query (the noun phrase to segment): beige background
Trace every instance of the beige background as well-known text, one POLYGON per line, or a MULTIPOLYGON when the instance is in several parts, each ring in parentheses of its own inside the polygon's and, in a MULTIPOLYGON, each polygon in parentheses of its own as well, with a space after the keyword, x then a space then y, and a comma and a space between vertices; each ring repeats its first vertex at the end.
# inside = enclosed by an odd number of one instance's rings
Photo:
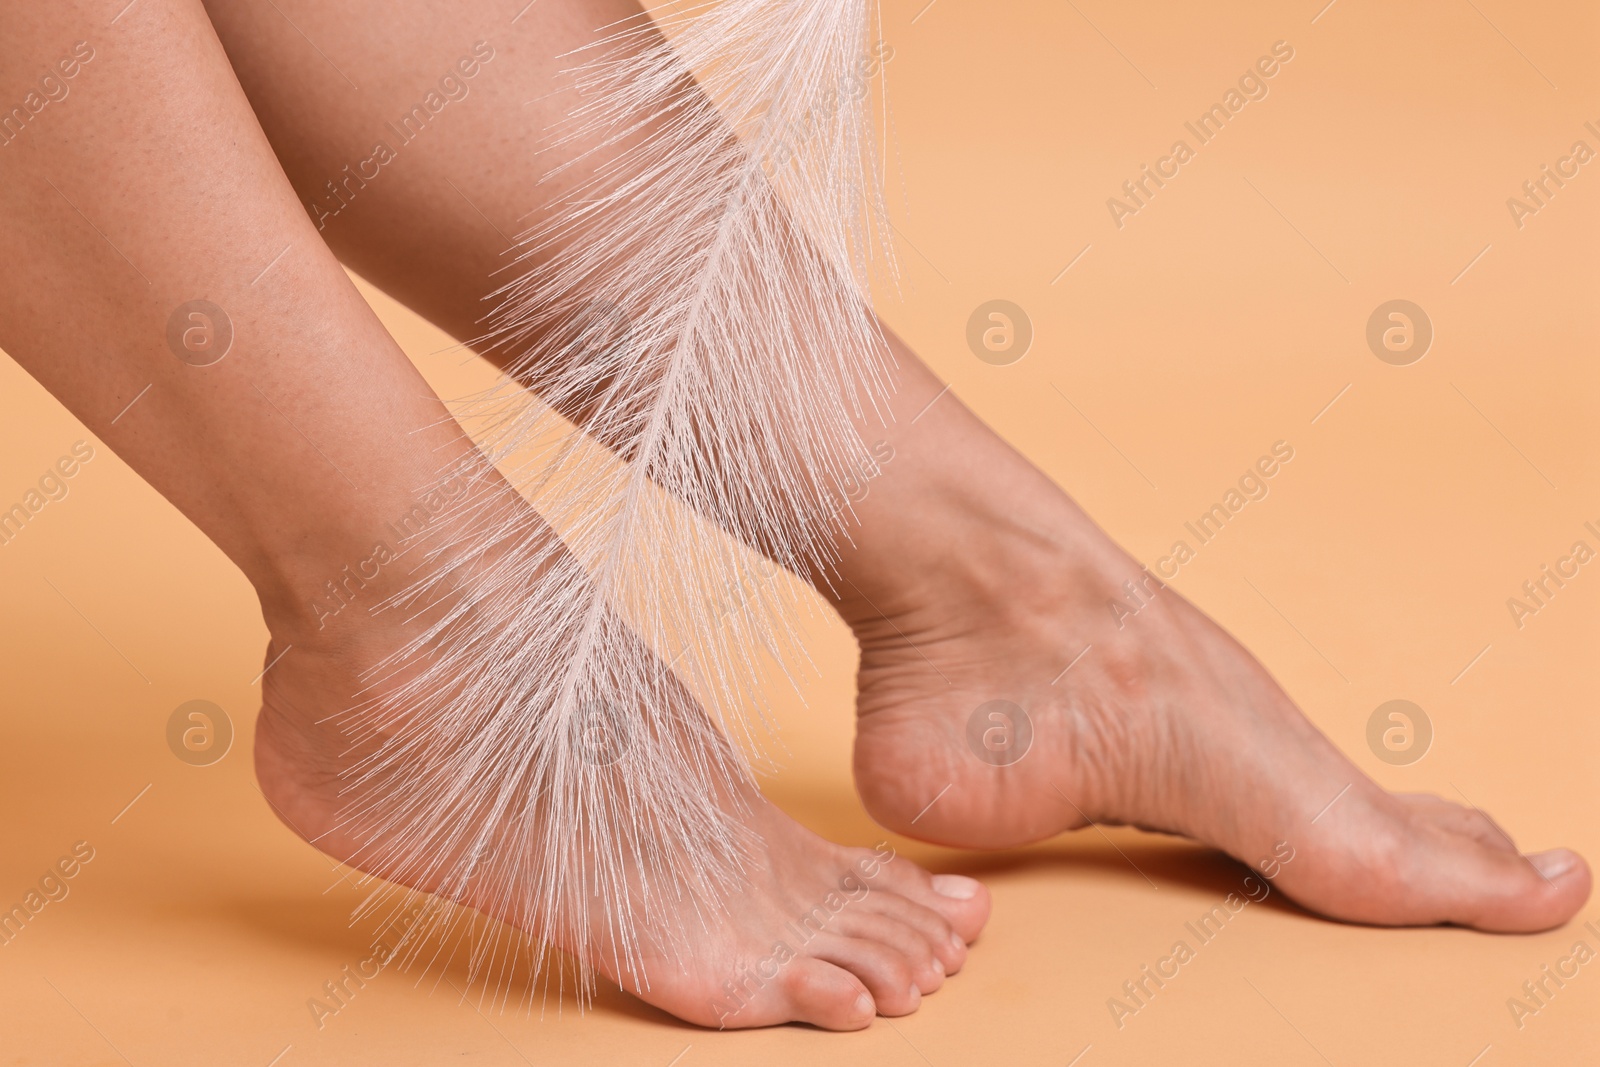
MULTIPOLYGON (((1596 450, 1600 163, 1590 163, 1519 230, 1505 201, 1580 138, 1600 150, 1596 7, 1483 1, 1198 4, 891 2, 884 16, 897 147, 892 189, 904 268, 903 295, 881 300, 885 315, 988 421, 1077 496, 1112 533, 1151 562, 1275 440, 1292 442, 1296 459, 1173 583, 1254 648, 1323 729, 1384 784, 1479 803, 1530 849, 1570 844, 1598 861, 1595 688, 1600 563, 1590 564, 1519 630, 1505 601, 1600 521, 1596 450), (1296 54, 1231 124, 1119 231, 1104 202, 1175 139, 1278 39, 1296 54), (1411 367, 1382 364, 1364 344, 1365 320, 1379 303, 1398 296, 1421 304, 1437 329, 1431 352, 1411 367), (1037 331, 1031 352, 1008 368, 980 363, 963 340, 969 313, 993 297, 1025 307, 1037 331), (1411 766, 1384 765, 1365 746, 1368 714, 1394 697, 1419 703, 1437 731, 1430 752, 1411 766)), ((1600 962, 1590 964, 1519 1031, 1505 1001, 1580 939, 1600 945, 1579 923, 1541 936, 1497 937, 1451 929, 1385 931, 1332 925, 1274 901, 1247 910, 1119 1032, 1105 1001, 1238 883, 1237 868, 1189 845, 1131 831, 1088 831, 1026 851, 977 858, 904 846, 933 867, 981 873, 995 892, 995 917, 966 970, 913 1016, 842 1036, 795 1028, 737 1034, 699 1032, 614 994, 590 1015, 478 1011, 434 975, 385 971, 319 1031, 305 1001, 367 950, 372 931, 346 921, 359 894, 277 822, 255 791, 248 752, 264 632, 246 582, 198 532, 104 449, 0 556, 0 904, 10 905, 79 839, 97 856, 0 956, 0 1064, 66 1064, 441 1064, 856 1062, 895 1064, 1512 1064, 1600 1062, 1600 962), (167 716, 194 697, 219 702, 239 728, 234 749, 214 767, 185 766, 165 746, 167 716)), ((845 631, 818 618, 806 702, 774 689, 790 755, 769 790, 804 822, 841 840, 878 841, 848 781, 853 649, 845 631)), ((0 505, 9 506, 86 431, 8 360, 0 363, 0 505)), ((443 393, 458 393, 479 375, 437 332, 369 290, 383 318, 443 393)))

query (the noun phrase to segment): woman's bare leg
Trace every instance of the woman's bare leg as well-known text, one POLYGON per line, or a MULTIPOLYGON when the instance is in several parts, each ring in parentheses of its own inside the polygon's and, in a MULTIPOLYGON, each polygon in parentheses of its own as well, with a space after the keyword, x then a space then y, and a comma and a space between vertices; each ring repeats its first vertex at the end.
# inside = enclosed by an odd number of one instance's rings
MULTIPOLYGON (((350 284, 287 183, 198 0, 92 3, 75 0, 13 11, 0 44, 0 70, 42 70, 65 58, 47 104, 0 151, 0 345, 217 543, 254 583, 272 639, 256 741, 257 769, 265 795, 289 825, 337 858, 350 859, 359 847, 337 817, 350 800, 341 771, 364 750, 328 720, 352 702, 366 673, 412 635, 398 612, 366 612, 409 580, 402 567, 434 566, 407 555, 396 566, 351 574, 407 521, 447 468, 478 463, 477 453, 350 284)), ((959 966, 987 911, 986 895, 971 880, 930 876, 902 859, 881 863, 857 899, 773 973, 745 974, 867 854, 817 839, 752 794, 743 797, 766 851, 722 927, 708 930, 693 960, 651 960, 647 1000, 688 1020, 741 1027, 799 1019, 840 1030, 868 1025, 874 1012, 904 1014, 959 966)), ((520 497, 488 475, 460 491, 455 503, 527 517, 520 497)))
MULTIPOLYGON (((1063 494, 952 397, 937 400, 944 386, 897 340, 900 375, 893 427, 866 431, 894 447, 894 468, 857 508, 863 522, 845 559, 836 604, 863 646, 855 773, 867 806, 887 827, 943 843, 979 847, 1031 841, 1097 819, 1173 830, 1216 844, 1249 864, 1265 863, 1298 901, 1332 916, 1381 923, 1457 922, 1497 930, 1536 930, 1566 921, 1587 897, 1591 878, 1581 858, 1561 849, 1524 859, 1485 815, 1437 799, 1393 796, 1380 789, 1309 724, 1252 656, 1173 591, 1162 591, 1063 494), (1013 765, 968 744, 972 716, 991 699, 1021 705, 1031 718, 1033 751, 1013 765), (1149 605, 1123 626, 1105 609, 1132 581, 1149 605), (1088 645, 1094 650, 1068 672, 1061 669, 1088 645)), ((541 219, 586 166, 554 184, 535 182, 582 146, 547 153, 545 133, 572 101, 558 92, 558 55, 593 39, 595 28, 638 12, 631 0, 532 5, 514 20, 517 4, 412 2, 398 21, 376 0, 361 0, 318 14, 310 33, 363 84, 359 96, 267 5, 209 0, 221 34, 290 177, 340 258, 459 338, 473 337, 509 235, 541 219), (453 82, 464 95, 430 116, 375 180, 356 187, 342 169, 396 136, 393 126, 480 40, 494 57, 453 82)))

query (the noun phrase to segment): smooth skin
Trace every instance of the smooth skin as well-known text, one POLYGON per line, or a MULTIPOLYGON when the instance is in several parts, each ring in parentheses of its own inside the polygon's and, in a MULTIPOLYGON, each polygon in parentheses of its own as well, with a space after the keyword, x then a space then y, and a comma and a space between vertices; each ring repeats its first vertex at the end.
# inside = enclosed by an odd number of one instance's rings
MULTIPOLYGON (((396 621, 357 614, 320 629, 306 608, 323 581, 370 550, 373 535, 453 458, 471 464, 474 450, 347 281, 334 254, 461 338, 472 335, 507 237, 550 211, 563 183, 534 181, 561 160, 541 138, 562 111, 557 56, 634 7, 616 3, 536 4, 521 15, 482 4, 412 4, 403 20, 376 2, 296 11, 293 26, 271 5, 214 3, 207 14, 191 0, 53 4, 15 16, 0 50, 6 70, 42 70, 86 39, 96 56, 0 156, 0 344, 236 561, 258 591, 272 640, 256 749, 262 789, 289 826, 334 856, 351 851, 334 830, 347 743, 321 723, 408 634, 396 621), (318 231, 304 206, 483 39, 496 50, 470 87, 318 231), (226 307, 237 335, 232 352, 210 368, 180 362, 166 345, 171 310, 200 296, 226 307)), ((1336 917, 1383 923, 1457 922, 1498 930, 1537 930, 1566 921, 1587 897, 1591 876, 1580 858, 1560 850, 1522 858, 1486 816, 1433 798, 1398 798, 1380 791, 1310 726, 1251 657, 1169 590, 1125 629, 1113 630, 1102 604, 1139 570, 1058 490, 947 394, 910 422, 944 387, 892 338, 900 371, 893 427, 865 429, 894 443, 897 459, 860 508, 861 528, 844 554, 834 601, 863 645, 856 777, 871 812, 888 827, 949 844, 989 847, 1038 839, 1093 819, 1182 831, 1255 863, 1288 841, 1297 856, 1277 878, 1301 902, 1336 917), (971 709, 997 696, 1025 705, 1035 724, 1034 750, 1009 768, 976 761, 963 739, 971 709), (1064 676, 1060 669, 1087 643, 1094 650, 1064 676)), ((929 875, 900 858, 885 867, 879 887, 730 1018, 714 1009, 723 978, 770 951, 772 931, 804 911, 862 857, 812 836, 755 796, 744 797, 769 856, 693 965, 657 960, 644 999, 701 1025, 750 1026, 797 1020, 842 1030, 911 1010, 957 968, 988 914, 988 895, 971 880, 929 875)), ((475 488, 479 508, 519 509, 521 499, 492 477, 475 488)))
MULTIPOLYGON (((1311 725, 1259 662, 1170 588, 1120 627, 1104 606, 1146 575, 1062 491, 979 421, 897 338, 889 338, 899 373, 891 426, 862 425, 867 440, 887 439, 896 457, 857 509, 860 522, 831 581, 812 576, 856 634, 862 650, 854 773, 866 807, 886 827, 909 836, 970 849, 1019 845, 1097 821, 1185 833, 1254 866, 1292 852, 1293 861, 1273 864, 1278 886, 1306 907, 1335 918, 1379 924, 1455 923, 1495 931, 1535 931, 1561 925, 1588 899, 1592 877, 1582 857, 1561 848, 1524 856, 1486 814, 1436 797, 1389 794, 1375 784, 1311 725), (997 698, 1025 707, 1034 729, 1031 751, 1008 767, 978 760, 965 740, 973 710, 997 698)), ((405 22, 388 19, 379 0, 344 3, 302 26, 361 88, 358 94, 271 7, 243 0, 210 0, 208 8, 267 134, 303 200, 332 205, 326 186, 479 39, 491 43, 496 56, 383 173, 324 221, 323 236, 344 262, 460 339, 475 336, 509 236, 539 223, 598 160, 578 158, 584 144, 554 145, 548 133, 573 101, 561 88, 562 54, 593 40, 595 28, 639 13, 627 0, 539 3, 521 11, 483 2, 410 4, 405 22), (541 185, 536 179, 565 164, 571 170, 541 185)))
MULTIPOLYGON (((474 447, 365 304, 304 210, 256 120, 205 11, 196 0, 70 1, 12 11, 0 44, 0 71, 46 71, 83 40, 93 52, 68 81, 70 92, 34 115, 0 157, 0 346, 217 544, 253 582, 271 638, 254 754, 263 793, 286 824, 335 858, 350 859, 356 848, 340 831, 345 769, 365 753, 330 720, 363 689, 363 676, 415 633, 396 613, 343 612, 324 627, 310 606, 325 582, 368 554, 381 531, 448 467, 482 465, 474 447), (224 307, 235 334, 230 352, 209 367, 180 359, 167 340, 173 310, 196 298, 224 307)), ((988 915, 988 894, 972 879, 927 873, 902 857, 883 865, 867 892, 730 1013, 723 983, 769 955, 779 934, 837 887, 863 854, 817 838, 747 788, 738 798, 764 850, 748 868, 748 884, 690 959, 648 958, 644 973, 621 973, 604 958, 591 963, 645 1000, 694 1023, 738 1027, 801 1021, 836 1030, 866 1027, 876 1014, 905 1014, 959 968, 988 915)), ((490 475, 473 482, 466 511, 523 514, 527 505, 504 481, 490 475)), ((361 593, 373 604, 423 574, 415 557, 408 575, 393 567, 361 593)), ((526 514, 533 536, 553 536, 526 514)))

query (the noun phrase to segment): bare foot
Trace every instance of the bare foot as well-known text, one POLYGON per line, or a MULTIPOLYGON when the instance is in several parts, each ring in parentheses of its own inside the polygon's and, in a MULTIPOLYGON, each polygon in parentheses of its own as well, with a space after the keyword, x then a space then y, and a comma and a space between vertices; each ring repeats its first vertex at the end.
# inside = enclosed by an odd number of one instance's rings
POLYGON ((894 831, 941 844, 984 849, 1024 844, 1094 822, 1136 825, 1190 836, 1275 875, 1276 884, 1303 905, 1331 917, 1378 924, 1456 923, 1493 931, 1535 931, 1563 924, 1587 899, 1592 879, 1583 859, 1564 848, 1523 856, 1487 815, 1434 797, 1393 795, 1377 786, 1311 725, 1252 655, 1181 597, 1149 577, 1045 477, 1000 441, 951 397, 895 436, 893 461, 858 509, 863 517, 833 598, 862 645, 855 772, 862 799, 876 819, 894 831), (1127 601, 1130 580, 1147 606, 1119 618, 1107 604, 1127 601))
MULTIPOLYGON (((687 901, 673 918, 694 931, 691 952, 674 952, 648 928, 640 966, 623 968, 610 958, 589 959, 596 969, 654 1006, 702 1026, 740 1028, 799 1021, 838 1031, 868 1027, 875 1014, 906 1015, 961 967, 989 912, 988 894, 977 881, 953 875, 931 875, 883 845, 876 850, 839 847, 801 827, 749 788, 722 806, 739 812, 752 842, 745 887, 726 901, 726 909, 706 923, 687 901)), ((342 733, 331 717, 347 708, 367 672, 400 646, 406 630, 393 611, 372 617, 348 608, 351 616, 320 630, 296 620, 278 620, 268 662, 289 645, 294 646, 264 676, 264 703, 257 727, 256 768, 263 793, 289 827, 329 855, 367 870, 374 846, 347 819, 352 803, 384 807, 383 785, 353 780, 347 772, 372 749, 342 733)), ((498 919, 514 921, 522 911, 508 906, 516 889, 490 864, 468 889, 449 895, 498 919)), ((442 888, 413 877, 404 883, 430 893, 442 888)), ((386 724, 396 731, 413 724, 401 713, 386 724)))

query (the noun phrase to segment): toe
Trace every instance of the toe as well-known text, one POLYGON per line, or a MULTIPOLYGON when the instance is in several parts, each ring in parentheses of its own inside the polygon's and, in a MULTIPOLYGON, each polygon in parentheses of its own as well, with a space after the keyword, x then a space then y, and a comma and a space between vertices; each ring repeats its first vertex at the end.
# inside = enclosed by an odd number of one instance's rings
MULTIPOLYGON (((1399 811, 1386 836, 1399 847, 1396 868, 1405 887, 1402 894, 1431 914, 1431 920, 1449 922, 1495 932, 1533 932, 1557 927, 1572 917, 1587 899, 1591 885, 1590 869, 1579 855, 1563 848, 1526 857, 1516 850, 1509 836, 1482 812, 1436 799, 1420 808, 1412 798, 1399 811)), ((1411 910, 1398 899, 1399 911, 1411 910)))
MULTIPOLYGON (((942 985, 947 973, 946 965, 935 949, 936 942, 901 917, 917 906, 903 900, 880 903, 878 911, 857 909, 842 916, 835 932, 846 937, 875 941, 898 952, 910 965, 912 980, 922 994, 934 992, 942 985)), ((941 946, 947 953, 950 949, 947 943, 941 946)))
POLYGON ((872 997, 862 982, 846 969, 821 959, 801 958, 793 961, 785 970, 781 988, 785 999, 789 1020, 808 1023, 824 1029, 839 1031, 860 1030, 870 1025, 877 1011, 872 997))
POLYGON ((1412 793, 1408 794, 1396 794, 1397 799, 1410 806, 1412 810, 1459 834, 1470 837, 1488 847, 1516 854, 1515 844, 1510 836, 1496 821, 1479 809, 1460 805, 1432 794, 1412 793))
POLYGON ((887 916, 913 929, 919 936, 939 966, 941 975, 952 975, 958 972, 965 963, 968 953, 967 943, 943 914, 891 891, 874 893, 865 903, 870 909, 887 916))
POLYGON ((937 874, 926 877, 929 894, 917 901, 944 915, 967 943, 975 941, 988 920, 991 908, 991 900, 987 888, 975 879, 955 874, 937 874))
POLYGON ((932 874, 920 867, 904 861, 887 864, 881 873, 884 884, 913 903, 933 911, 944 919, 965 944, 975 941, 988 920, 991 908, 991 900, 987 888, 978 880, 955 874, 932 874))
POLYGON ((1557 927, 1572 917, 1587 899, 1592 884, 1589 868, 1579 855, 1563 849, 1524 857, 1486 816, 1437 798, 1395 797, 1373 788, 1349 800, 1340 817, 1329 819, 1304 836, 1297 855, 1283 866, 1275 884, 1305 906, 1336 918, 1385 925, 1457 924, 1495 932, 1532 932, 1557 927))
POLYGON ((818 938, 814 952, 815 957, 847 970, 864 984, 875 1002, 877 1013, 887 1016, 899 1016, 909 1014, 919 1008, 922 994, 916 981, 914 964, 896 949, 875 939, 825 934, 818 938))
POLYGON ((1586 862, 1574 851, 1557 849, 1525 855, 1473 842, 1470 854, 1459 864, 1466 890, 1451 921, 1494 932, 1535 932, 1557 927, 1569 920, 1587 900, 1592 886, 1592 875, 1586 862))
POLYGON ((1560 849, 1530 857, 1520 854, 1487 818, 1465 808, 1444 819, 1411 816, 1397 836, 1404 844, 1403 860, 1397 865, 1410 905, 1395 901, 1402 913, 1418 905, 1431 919, 1496 932, 1532 932, 1556 927, 1569 920, 1588 897, 1591 881, 1588 865, 1575 853, 1560 849))

